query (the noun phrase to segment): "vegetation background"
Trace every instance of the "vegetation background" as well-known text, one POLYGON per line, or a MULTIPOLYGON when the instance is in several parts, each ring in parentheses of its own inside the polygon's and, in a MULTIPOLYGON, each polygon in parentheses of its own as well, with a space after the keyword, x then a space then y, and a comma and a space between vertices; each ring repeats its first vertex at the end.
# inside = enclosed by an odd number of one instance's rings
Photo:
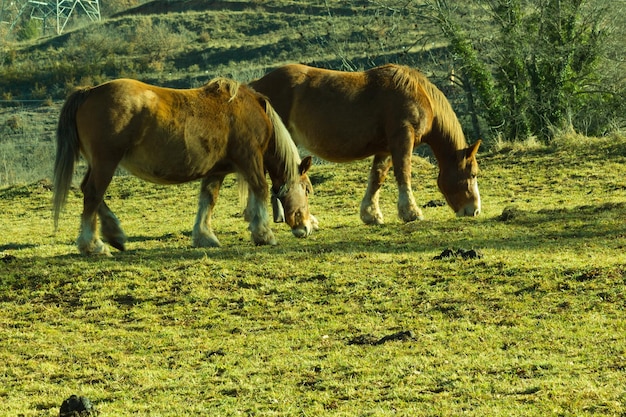
MULTIPOLYGON (((104 20, 96 24, 77 18, 63 35, 54 36, 27 22, 13 33, 3 33, 0 66, 0 313, 0 415, 54 416, 63 400, 74 393, 88 396, 104 416, 258 415, 415 416, 626 416, 626 253, 626 138, 624 134, 624 1, 561 2, 580 7, 579 34, 602 28, 592 67, 569 94, 585 98, 577 113, 565 113, 547 129, 513 135, 489 117, 489 110, 508 109, 521 98, 528 109, 535 93, 509 94, 498 69, 529 69, 506 57, 528 56, 528 40, 505 47, 502 28, 510 27, 493 20, 501 6, 522 5, 519 28, 532 29, 537 10, 555 2, 545 1, 235 1, 128 1, 102 1, 104 20), (303 62, 334 69, 355 70, 394 61, 420 68, 443 89, 461 118, 471 142, 480 134, 486 140, 479 157, 483 214, 475 219, 456 219, 447 207, 438 207, 437 167, 426 151, 414 156, 414 185, 427 220, 406 225, 395 219, 396 188, 391 177, 382 190, 381 204, 388 223, 378 228, 361 225, 357 212, 367 176, 368 161, 339 165, 319 162, 311 173, 315 191, 310 204, 322 227, 307 240, 295 240, 283 226, 275 225, 279 247, 253 247, 240 214, 233 178, 226 182, 216 209, 215 228, 224 248, 207 250, 190 248, 190 229, 196 207, 197 183, 174 187, 155 186, 120 174, 106 196, 130 237, 129 250, 110 259, 80 258, 74 244, 83 199, 74 188, 56 234, 52 226, 50 176, 58 111, 66 93, 73 87, 126 76, 173 87, 195 87, 220 74, 246 82, 286 62, 303 62), (438 257, 445 248, 477 249, 482 258, 438 257)), ((534 42, 545 31, 532 31, 534 42)))
POLYGON ((4 38, 0 54, 0 91, 3 104, 0 120, 0 184, 46 177, 50 167, 43 156, 52 151, 50 128, 62 100, 75 85, 90 85, 125 76, 163 85, 182 88, 195 87, 220 74, 245 82, 287 62, 301 62, 332 69, 359 70, 394 61, 421 69, 447 94, 458 114, 470 139, 484 138, 488 147, 499 141, 521 141, 533 138, 548 142, 555 132, 570 128, 587 135, 604 135, 625 127, 626 101, 625 3, 594 0, 477 0, 468 2, 436 0, 408 1, 394 0, 342 2, 329 0, 309 2, 271 0, 249 2, 235 1, 123 1, 102 3, 103 22, 93 23, 77 12, 69 30, 56 37, 26 19, 4 38), (40 100, 37 107, 22 100, 40 100))

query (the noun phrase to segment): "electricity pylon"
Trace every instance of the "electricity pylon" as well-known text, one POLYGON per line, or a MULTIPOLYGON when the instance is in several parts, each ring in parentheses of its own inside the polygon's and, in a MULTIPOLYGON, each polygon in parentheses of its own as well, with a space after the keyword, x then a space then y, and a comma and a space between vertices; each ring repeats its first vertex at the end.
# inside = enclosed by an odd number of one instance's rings
POLYGON ((101 20, 99 0, 1 0, 0 17, 0 22, 9 26, 8 31, 10 33, 22 18, 33 19, 42 21, 44 33, 53 25, 56 34, 62 33, 73 14, 85 14, 92 22, 101 20))

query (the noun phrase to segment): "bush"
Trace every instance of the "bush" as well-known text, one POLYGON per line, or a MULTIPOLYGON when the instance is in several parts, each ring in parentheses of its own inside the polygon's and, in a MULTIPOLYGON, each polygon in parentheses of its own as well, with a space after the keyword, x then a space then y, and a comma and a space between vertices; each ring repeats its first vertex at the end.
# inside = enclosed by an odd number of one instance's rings
POLYGON ((41 20, 31 19, 26 23, 24 24, 17 30, 16 35, 17 39, 20 41, 35 39, 39 37, 42 31, 41 24, 41 20))
POLYGON ((496 28, 493 37, 485 42, 485 34, 473 34, 463 28, 447 0, 435 0, 433 10, 444 34, 450 42, 451 50, 463 75, 464 87, 467 91, 476 91, 482 107, 476 110, 482 112, 495 133, 509 138, 522 140, 534 135, 544 139, 550 139, 554 131, 571 124, 578 129, 584 129, 590 134, 600 134, 606 131, 615 111, 615 103, 624 101, 621 95, 596 89, 599 81, 598 65, 603 56, 602 46, 608 36, 603 27, 606 8, 592 8, 582 0, 500 0, 474 1, 474 5, 483 4, 490 13, 488 25, 496 28), (586 117, 579 116, 590 111, 594 112, 586 117))

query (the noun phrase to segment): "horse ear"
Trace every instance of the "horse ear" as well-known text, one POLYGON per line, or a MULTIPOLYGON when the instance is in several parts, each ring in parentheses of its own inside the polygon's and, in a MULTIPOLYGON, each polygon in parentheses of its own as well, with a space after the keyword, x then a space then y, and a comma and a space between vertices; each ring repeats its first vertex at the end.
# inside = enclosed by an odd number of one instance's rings
POLYGON ((300 175, 303 175, 308 172, 312 165, 312 156, 308 156, 304 158, 300 164, 299 169, 300 175))
POLYGON ((468 147, 467 152, 467 159, 471 159, 470 160, 475 158, 479 148, 482 142, 479 138, 472 146, 468 147))

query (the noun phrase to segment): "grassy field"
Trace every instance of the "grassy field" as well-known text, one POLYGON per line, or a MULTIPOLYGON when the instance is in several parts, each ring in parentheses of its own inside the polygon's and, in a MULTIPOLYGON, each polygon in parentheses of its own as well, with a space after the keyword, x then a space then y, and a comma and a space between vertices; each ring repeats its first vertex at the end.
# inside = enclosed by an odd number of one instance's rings
MULTIPOLYGON (((568 135, 548 147, 511 147, 479 155, 483 213, 477 219, 456 219, 448 207, 424 207, 425 221, 403 225, 395 215, 396 188, 391 177, 381 196, 387 223, 379 227, 362 226, 357 213, 369 163, 314 165, 312 175, 316 192, 310 204, 322 227, 307 240, 295 239, 285 225, 276 225, 278 247, 254 247, 241 217, 234 180, 227 181, 217 205, 214 226, 224 248, 207 250, 190 248, 190 232, 196 208, 197 184, 165 187, 147 184, 131 177, 116 177, 107 197, 130 238, 127 251, 106 259, 80 257, 74 244, 82 202, 78 190, 71 194, 57 234, 53 233, 50 184, 45 181, 0 188, 0 415, 56 416, 61 402, 73 393, 88 396, 104 416, 262 415, 267 416, 626 416, 626 253, 626 136, 592 139, 568 135), (446 248, 477 249, 483 257, 434 259, 446 248)), ((414 157, 414 186, 420 203, 443 199, 434 185, 438 169, 426 159, 414 157)))
MULTIPOLYGON (((370 161, 342 165, 319 163, 311 171, 315 191, 310 204, 322 227, 306 240, 295 239, 285 225, 275 225, 278 247, 254 247, 241 215, 234 178, 226 180, 212 222, 222 249, 193 249, 190 244, 199 184, 165 187, 148 184, 128 176, 116 176, 106 198, 130 238, 126 252, 113 251, 113 258, 82 258, 75 245, 83 197, 74 188, 55 234, 52 222, 50 181, 53 141, 61 101, 70 87, 127 76, 178 88, 196 87, 217 74, 247 81, 282 63, 299 61, 347 71, 393 62, 421 68, 441 87, 452 62, 433 23, 420 18, 422 2, 269 1, 152 2, 94 25, 73 28, 64 35, 2 46, 0 53, 0 93, 9 106, 0 110, 0 416, 57 416, 62 401, 74 393, 89 397, 103 416, 513 416, 626 416, 626 136, 617 134, 598 139, 563 134, 548 146, 526 143, 507 146, 491 138, 479 155, 483 213, 476 219, 456 218, 448 207, 424 207, 425 221, 403 224, 396 217, 396 188, 391 175, 380 197, 387 224, 371 228, 360 223, 358 212, 370 161), (436 258, 447 249, 478 250, 478 258, 436 258), (21 99, 39 99, 43 105, 16 104, 21 99)), ((420 205, 443 199, 436 187, 437 168, 431 160, 415 156, 413 185, 420 205)), ((446 91, 463 123, 468 122, 463 93, 446 91)), ((471 14, 466 20, 475 29, 482 27, 471 14)))
POLYGON ((348 70, 362 69, 391 62, 419 65, 425 68, 442 67, 440 76, 445 79, 450 62, 443 62, 445 43, 432 22, 415 15, 423 6, 423 0, 405 10, 394 1, 385 3, 355 2, 348 6, 338 1, 321 1, 309 2, 274 0, 249 4, 238 1, 156 1, 108 18, 97 24, 76 25, 61 36, 49 36, 27 42, 0 44, 0 99, 63 99, 67 91, 77 84, 94 84, 114 78, 128 77, 179 88, 197 87, 216 75, 246 80, 263 75, 267 70, 288 62, 305 62, 317 66, 348 70))

